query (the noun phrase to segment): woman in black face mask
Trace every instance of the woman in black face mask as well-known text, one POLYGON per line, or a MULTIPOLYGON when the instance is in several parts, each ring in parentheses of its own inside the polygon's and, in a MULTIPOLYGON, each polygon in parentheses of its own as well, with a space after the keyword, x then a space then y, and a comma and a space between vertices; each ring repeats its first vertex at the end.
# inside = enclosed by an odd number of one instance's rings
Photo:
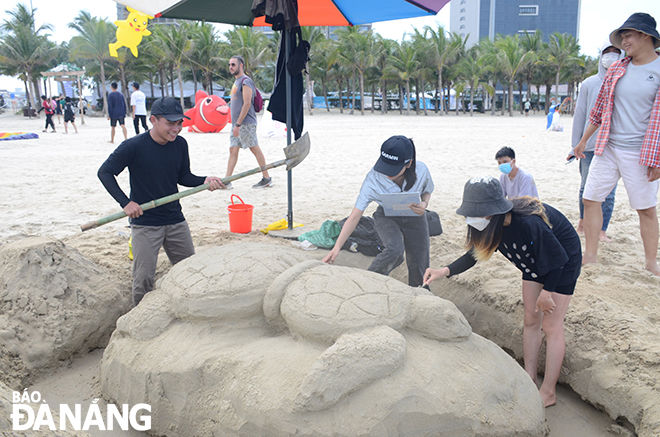
POLYGON ((566 217, 551 206, 541 203, 538 199, 527 196, 510 200, 504 198, 501 184, 493 177, 471 179, 466 183, 462 203, 456 212, 466 217, 468 228, 466 244, 470 251, 448 266, 438 269, 428 269, 424 275, 425 285, 437 279, 462 273, 480 261, 487 260, 497 249, 522 272, 522 286, 524 309, 523 352, 526 371, 535 382, 537 378, 538 358, 542 340, 542 330, 546 335, 547 351, 544 381, 540 388, 540 394, 546 407, 556 403, 555 389, 564 357, 565 343, 563 328, 564 319, 581 270, 581 247, 578 235, 566 217))

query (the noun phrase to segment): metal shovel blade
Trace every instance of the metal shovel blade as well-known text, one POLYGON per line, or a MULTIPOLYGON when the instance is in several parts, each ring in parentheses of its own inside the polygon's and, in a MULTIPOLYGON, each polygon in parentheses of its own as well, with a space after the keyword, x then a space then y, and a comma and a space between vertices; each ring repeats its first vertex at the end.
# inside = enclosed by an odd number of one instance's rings
POLYGON ((310 149, 310 143, 309 134, 307 131, 303 136, 290 145, 283 149, 285 154, 286 159, 285 160, 287 165, 286 169, 290 170, 302 162, 309 153, 310 149))

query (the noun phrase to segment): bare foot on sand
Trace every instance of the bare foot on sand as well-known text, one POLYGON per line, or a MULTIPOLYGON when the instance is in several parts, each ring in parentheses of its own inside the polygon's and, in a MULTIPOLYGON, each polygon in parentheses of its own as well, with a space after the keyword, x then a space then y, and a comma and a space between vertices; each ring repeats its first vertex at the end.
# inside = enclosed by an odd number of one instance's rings
POLYGON ((605 231, 601 231, 599 237, 599 241, 609 243, 613 241, 607 236, 605 231))
POLYGON ((583 255, 582 260, 582 265, 591 264, 595 264, 598 262, 597 257, 597 255, 595 255, 589 254, 585 252, 583 255))
POLYGON ((554 405, 556 404, 556 395, 553 391, 553 393, 549 393, 544 391, 543 387, 542 387, 539 392, 546 408, 554 405))
POLYGON ((114 144, 114 141, 108 141, 108 143, 114 144))
POLYGON ((645 268, 652 273, 657 276, 660 276, 660 265, 659 267, 656 261, 652 261, 654 262, 647 262, 645 268))

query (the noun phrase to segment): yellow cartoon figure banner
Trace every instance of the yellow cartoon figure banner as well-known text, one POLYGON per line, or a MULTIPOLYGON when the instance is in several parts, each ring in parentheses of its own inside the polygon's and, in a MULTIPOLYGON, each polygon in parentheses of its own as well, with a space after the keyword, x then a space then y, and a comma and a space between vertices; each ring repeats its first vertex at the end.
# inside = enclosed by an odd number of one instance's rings
POLYGON ((137 46, 141 43, 143 36, 148 36, 152 33, 147 29, 148 19, 153 19, 154 17, 138 11, 130 7, 127 7, 129 14, 126 20, 119 20, 114 23, 117 27, 116 36, 117 42, 109 44, 109 52, 112 57, 117 57, 117 49, 121 47, 126 47, 130 49, 133 56, 138 57, 138 53, 137 46))

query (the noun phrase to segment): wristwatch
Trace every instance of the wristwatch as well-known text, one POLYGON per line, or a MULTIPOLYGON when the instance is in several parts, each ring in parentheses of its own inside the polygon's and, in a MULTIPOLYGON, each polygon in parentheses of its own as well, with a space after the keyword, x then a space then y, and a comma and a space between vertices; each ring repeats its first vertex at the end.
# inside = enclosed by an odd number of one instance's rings
POLYGON ((242 124, 237 124, 239 123, 235 124, 236 127, 240 127, 241 125, 242 124))

